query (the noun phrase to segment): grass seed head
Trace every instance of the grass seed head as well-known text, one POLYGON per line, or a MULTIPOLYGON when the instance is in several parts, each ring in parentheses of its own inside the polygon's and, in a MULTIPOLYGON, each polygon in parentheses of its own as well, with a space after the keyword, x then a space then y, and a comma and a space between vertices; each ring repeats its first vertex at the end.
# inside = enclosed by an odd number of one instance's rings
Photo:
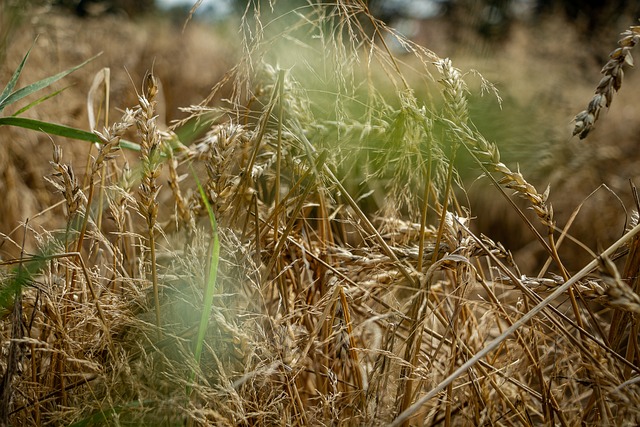
POLYGON ((618 42, 620 47, 611 52, 609 61, 603 67, 601 71, 603 76, 596 88, 595 95, 589 103, 587 109, 577 114, 574 119, 574 125, 573 136, 578 135, 580 139, 586 138, 593 128, 599 117, 601 109, 604 107, 610 108, 613 99, 614 93, 621 89, 624 74, 623 67, 625 65, 633 66, 634 63, 631 54, 631 50, 640 40, 640 27, 633 26, 621 34, 622 38, 618 42))

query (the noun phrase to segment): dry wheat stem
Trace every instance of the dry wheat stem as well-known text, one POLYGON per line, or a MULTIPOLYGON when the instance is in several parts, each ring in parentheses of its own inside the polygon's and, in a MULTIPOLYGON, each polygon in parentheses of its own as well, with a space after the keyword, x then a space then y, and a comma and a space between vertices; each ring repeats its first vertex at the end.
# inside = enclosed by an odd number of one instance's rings
MULTIPOLYGON (((514 173, 503 163, 499 161, 500 156, 497 146, 485 140, 482 136, 474 134, 469 127, 464 124, 458 126, 453 122, 445 119, 445 122, 451 125, 467 150, 506 199, 524 221, 559 267, 565 280, 568 280, 568 273, 559 256, 554 238, 555 224, 552 207, 547 203, 550 187, 546 189, 544 193, 540 194, 535 187, 527 182, 519 171, 514 173), (520 196, 530 201, 533 209, 544 226, 548 229, 548 242, 542 237, 506 193, 501 186, 515 190, 520 196), (494 170, 504 175, 498 182, 486 167, 485 162, 493 166, 494 170)), ((572 289, 569 287, 569 295, 571 303, 580 331, 584 330, 583 323, 578 304, 572 289)), ((593 314, 585 304, 592 318, 593 314)))
MULTIPOLYGON (((143 185, 138 194, 138 209, 148 223, 134 226, 136 192, 132 184, 114 185, 107 194, 115 225, 89 223, 85 244, 92 245, 74 274, 87 276, 78 305, 63 293, 62 307, 44 327, 54 329, 67 306, 75 314, 56 336, 50 361, 52 374, 34 388, 43 362, 34 357, 20 392, 38 405, 19 415, 48 421, 54 398, 68 392, 68 408, 52 409, 70 423, 115 409, 122 422, 186 421, 188 425, 309 425, 333 421, 341 425, 379 425, 397 418, 392 425, 411 424, 419 412, 426 412, 423 424, 533 424, 539 420, 564 426, 581 412, 601 412, 603 421, 628 411, 609 390, 639 371, 632 363, 637 343, 631 338, 609 348, 561 311, 565 306, 553 299, 577 286, 588 301, 612 303, 618 312, 637 311, 640 303, 629 282, 634 269, 621 275, 607 264, 600 279, 568 278, 528 279, 500 244, 474 235, 446 211, 458 208, 453 186, 460 184, 457 170, 433 128, 468 149, 506 198, 515 200, 509 189, 527 200, 550 235, 549 240, 537 234, 554 261, 568 224, 556 243, 553 212, 547 201, 548 192, 539 193, 522 175, 501 163, 497 146, 485 140, 469 121, 463 75, 448 62, 424 53, 423 65, 439 68, 444 106, 439 112, 418 106, 400 67, 408 66, 375 40, 391 30, 371 18, 370 29, 365 2, 342 0, 328 6, 300 8, 288 14, 308 23, 318 38, 304 47, 323 47, 325 69, 307 70, 333 82, 323 94, 338 100, 330 105, 315 102, 313 91, 295 80, 297 68, 286 73, 262 63, 281 35, 301 46, 307 42, 297 34, 303 25, 294 24, 274 37, 268 31, 280 23, 257 20, 257 32, 246 33, 246 70, 237 68, 222 80, 237 78, 229 107, 191 109, 213 123, 203 141, 169 159, 169 204, 156 183, 152 149, 142 153, 143 185), (204 207, 179 174, 186 160, 196 162, 209 179, 205 187, 215 211, 230 222, 221 260, 221 279, 202 365, 196 367, 184 347, 196 330, 189 327, 192 292, 199 298, 202 250, 200 230, 194 226, 204 207), (88 390, 71 390, 77 365, 99 370, 88 390), (192 400, 185 402, 175 390, 187 385, 183 371, 193 369, 198 373, 192 400), (391 79, 396 91, 391 103, 372 77, 378 70, 391 79), (368 50, 367 80, 357 81, 360 50, 368 50), (357 199, 351 187, 354 177, 369 185, 371 192, 357 199), (386 218, 373 220, 367 199, 372 194, 386 218), (116 351, 87 352, 85 344, 101 346, 111 337, 116 351), (167 207, 176 228, 157 222, 157 210, 167 207), (372 161, 344 171, 346 163, 364 158, 384 165, 371 172, 372 161), (158 269, 165 294, 161 320, 158 316, 158 269), (443 217, 437 227, 427 225, 428 209, 443 217), (149 278, 154 287, 156 326, 150 309, 149 278), (162 328, 165 339, 155 340, 160 320, 181 333, 162 328), (408 189, 385 200, 377 185, 391 191, 408 189), (491 284, 512 284, 514 288, 502 295, 491 284), (78 307, 92 315, 76 324, 78 307), (568 368, 566 380, 557 381, 557 371, 568 368), (380 141, 393 149, 373 153, 380 141), (628 360, 618 354, 626 342, 628 360), (112 335, 104 338, 107 317, 112 335), (66 384, 57 381, 56 373, 65 375, 66 384), (355 119, 349 103, 358 104, 355 119), (127 403, 139 401, 145 405, 133 408, 127 403), (383 69, 370 70, 377 59, 383 69), (117 325, 127 324, 124 337, 117 325), (377 334, 375 340, 365 337, 365 332, 377 334), (537 293, 553 292, 546 300, 537 293)), ((145 144, 156 150, 170 142, 152 124, 153 77, 135 114, 145 144)), ((69 211, 88 207, 71 171, 62 167, 56 181, 69 211)), ((53 262, 43 281, 55 291, 65 264, 53 262)), ((619 318, 618 333, 637 332, 628 315, 619 318)), ((110 175, 101 167, 102 180, 126 180, 126 169, 110 175)), ((46 353, 34 343, 46 334, 34 332, 32 356, 46 353)), ((635 386, 623 397, 634 403, 635 386)), ((414 53, 420 48, 398 40, 414 53)))
POLYGON ((634 236, 640 232, 640 224, 637 225, 609 247, 597 258, 592 261, 584 267, 550 295, 534 307, 504 332, 488 344, 480 351, 434 388, 428 393, 417 401, 395 419, 390 425, 390 427, 397 427, 413 417, 418 410, 427 402, 434 397, 483 358, 501 345, 501 343, 514 333, 518 329, 524 325, 558 297, 600 265, 602 258, 610 257, 621 247, 629 242, 634 236))
MULTIPOLYGON (((588 339, 600 347, 628 368, 636 372, 640 373, 640 367, 636 367, 627 359, 620 355, 594 336, 568 317, 561 311, 552 305, 547 307, 558 317, 575 329, 580 333, 580 339, 575 337, 553 316, 547 315, 547 317, 555 326, 560 331, 575 345, 582 351, 581 355, 593 359, 593 356, 583 343, 583 338, 588 339)), ((514 284, 528 297, 533 301, 540 303, 543 299, 523 284, 522 280, 518 278, 485 247, 483 243, 465 227, 461 225, 465 232, 472 236, 476 241, 479 246, 483 247, 483 250, 502 271, 509 276, 510 280, 514 284)), ((577 284, 581 290, 586 286, 577 284)), ((591 361, 597 363, 596 359, 591 361)), ((560 285, 565 284, 562 281, 560 285)))

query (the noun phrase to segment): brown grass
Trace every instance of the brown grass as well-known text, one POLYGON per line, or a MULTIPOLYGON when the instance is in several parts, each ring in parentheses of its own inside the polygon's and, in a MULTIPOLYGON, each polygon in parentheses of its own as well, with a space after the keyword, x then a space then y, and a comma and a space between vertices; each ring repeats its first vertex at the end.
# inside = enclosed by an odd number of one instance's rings
MULTIPOLYGON (((144 85, 135 98, 110 96, 127 107, 116 122, 105 123, 98 151, 78 141, 55 142, 51 163, 43 198, 9 178, 19 175, 16 164, 6 167, 3 181, 9 195, 23 192, 44 205, 13 215, 2 249, 2 391, 0 422, 16 425, 530 425, 631 425, 639 421, 637 318, 639 311, 637 218, 632 220, 624 235, 600 249, 570 233, 581 216, 559 216, 551 207, 554 190, 539 190, 474 123, 473 98, 477 79, 455 67, 453 62, 399 36, 370 16, 360 2, 337 2, 324 8, 305 6, 281 16, 254 10, 243 17, 243 55, 202 103, 184 109, 207 128, 203 136, 184 145, 178 141, 185 119, 166 129, 158 116, 159 90, 163 65, 157 60, 151 74, 130 77, 144 85), (524 267, 501 241, 475 231, 485 212, 467 204, 480 182, 468 189, 462 164, 486 178, 492 201, 504 198, 516 220, 512 233, 528 233, 543 262, 524 267), (211 264, 219 261, 216 286, 200 359, 195 356, 201 312, 205 311, 211 264), (574 270, 562 250, 572 240, 595 255, 574 270), (396 37, 409 51, 405 57, 391 52, 383 37, 396 37), (124 137, 140 144, 141 153, 123 152, 117 144, 124 137), (218 230, 211 231, 208 213, 214 213, 218 230), (218 233, 221 253, 215 257, 214 233, 218 233)), ((51 154, 51 144, 25 133, 37 148, 51 154)), ((19 133, 6 133, 14 145, 19 133)))

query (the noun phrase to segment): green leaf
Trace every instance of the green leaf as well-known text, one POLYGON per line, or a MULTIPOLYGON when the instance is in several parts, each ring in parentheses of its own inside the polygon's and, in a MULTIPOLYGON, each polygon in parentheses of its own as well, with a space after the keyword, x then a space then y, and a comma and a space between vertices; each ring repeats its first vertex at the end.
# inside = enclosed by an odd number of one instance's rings
POLYGON ((33 102, 22 108, 13 114, 14 117, 18 116, 24 112, 41 103, 53 97, 54 97, 63 91, 69 88, 71 86, 68 86, 64 88, 54 92, 39 99, 33 102))
MULTIPOLYGON (((200 195, 208 213, 212 230, 212 242, 210 263, 202 310, 194 351, 194 357, 197 364, 199 364, 204 344, 204 341, 213 305, 219 261, 220 251, 220 245, 217 226, 217 222, 212 208, 210 205, 203 188, 194 171, 192 170, 200 195)), ((196 373, 192 370, 190 378, 192 383, 196 373)), ((187 394, 190 394, 191 386, 187 386, 187 394)))
POLYGON ((96 58, 99 54, 91 58, 76 66, 50 77, 46 78, 17 90, 6 97, 0 100, 0 113, 7 106, 20 100, 21 99, 46 87, 66 76, 96 58))
MULTIPOLYGON (((0 126, 5 125, 21 127, 27 129, 39 131, 46 134, 60 136, 80 140, 97 143, 101 142, 95 134, 90 132, 57 124, 45 122, 27 118, 15 117, 0 117, 0 126)), ((121 148, 136 151, 140 151, 140 145, 126 140, 121 140, 119 144, 121 148)))
POLYGON ((45 265, 45 261, 46 257, 42 254, 41 254, 23 262, 23 264, 14 268, 12 277, 8 280, 0 281, 0 309, 8 310, 13 303, 13 298, 17 293, 19 291, 23 289, 31 283, 34 275, 36 275, 45 265))
POLYGON ((121 405, 113 406, 107 409, 99 408, 87 417, 72 424, 68 427, 84 427, 106 425, 121 425, 120 423, 125 425, 147 425, 145 424, 122 423, 122 418, 119 423, 114 422, 121 416, 128 421, 130 417, 126 417, 127 413, 133 413, 148 405, 152 405, 154 403, 148 400, 144 400, 142 401, 132 401, 121 405))
MULTIPOLYGON (((0 105, 3 105, 13 90, 18 80, 24 66, 32 49, 35 44, 37 36, 32 45, 26 53, 18 67, 13 74, 6 87, 5 87, 0 95, 0 105)), ((0 111, 2 111, 2 108, 0 108, 0 111)))
POLYGON ((0 126, 5 125, 15 126, 38 131, 48 134, 66 137, 68 138, 93 142, 100 142, 99 138, 93 133, 74 128, 69 127, 62 125, 45 122, 33 119, 16 117, 0 117, 0 126))

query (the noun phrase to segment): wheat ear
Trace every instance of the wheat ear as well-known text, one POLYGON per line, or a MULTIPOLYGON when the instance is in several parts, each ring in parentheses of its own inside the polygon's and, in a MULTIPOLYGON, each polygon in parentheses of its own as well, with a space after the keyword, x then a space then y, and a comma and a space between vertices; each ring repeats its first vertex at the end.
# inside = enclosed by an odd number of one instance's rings
POLYGON ((153 74, 146 74, 144 93, 139 96, 139 108, 136 123, 141 139, 140 144, 141 148, 142 176, 139 191, 138 209, 147 222, 148 244, 150 252, 150 260, 156 322, 160 339, 161 337, 161 321, 157 271, 156 254, 155 233, 158 211, 158 203, 156 199, 160 189, 157 181, 160 171, 160 137, 156 122, 155 109, 155 98, 158 92, 157 82, 153 74))
POLYGON ((592 129, 599 116, 600 112, 603 107, 609 108, 613 99, 613 94, 621 88, 624 74, 623 67, 625 63, 633 67, 633 59, 630 51, 640 40, 640 26, 632 26, 621 34, 622 38, 618 41, 619 47, 610 53, 610 59, 604 66, 601 71, 603 75, 596 89, 595 94, 586 109, 577 114, 574 119, 575 125, 574 124, 573 136, 578 135, 580 139, 585 139, 592 129))

